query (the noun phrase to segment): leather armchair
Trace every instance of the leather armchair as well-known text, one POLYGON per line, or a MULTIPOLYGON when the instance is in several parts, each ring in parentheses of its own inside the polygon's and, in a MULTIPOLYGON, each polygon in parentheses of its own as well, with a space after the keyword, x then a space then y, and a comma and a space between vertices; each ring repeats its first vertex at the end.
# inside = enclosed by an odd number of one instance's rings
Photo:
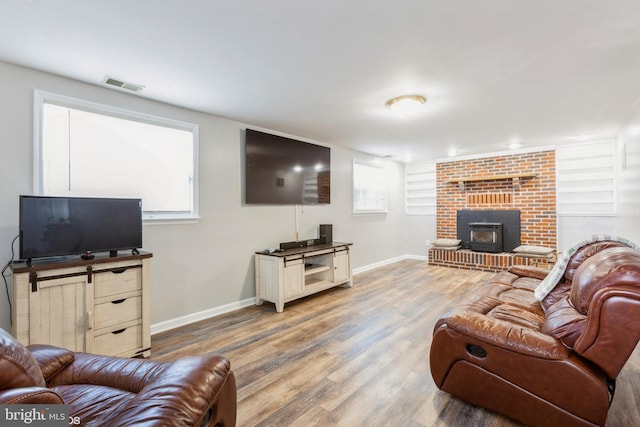
POLYGON ((436 323, 430 351, 431 372, 437 387, 467 402, 502 414, 531 426, 604 426, 609 406, 613 398, 616 377, 640 340, 640 251, 612 242, 599 242, 585 247, 572 256, 562 280, 541 303, 535 299, 532 292, 544 277, 544 270, 527 267, 515 267, 506 272, 499 273, 462 303, 443 315, 436 323))
POLYGON ((140 359, 131 359, 72 352, 61 348, 45 345, 24 346, 4 330, 0 329, 0 404, 68 404, 70 416, 80 419, 81 425, 92 426, 131 426, 135 425, 156 426, 209 426, 230 427, 236 424, 236 389, 235 378, 228 361, 223 357, 211 354, 198 357, 186 357, 173 362, 159 362, 140 359))

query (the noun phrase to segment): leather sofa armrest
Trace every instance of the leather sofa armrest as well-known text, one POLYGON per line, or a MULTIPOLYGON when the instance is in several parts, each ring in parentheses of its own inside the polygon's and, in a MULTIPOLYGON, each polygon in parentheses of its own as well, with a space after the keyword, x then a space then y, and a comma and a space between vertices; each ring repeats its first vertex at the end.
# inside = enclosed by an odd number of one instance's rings
POLYGON ((37 362, 39 366, 45 381, 48 383, 53 376, 60 372, 67 366, 73 362, 74 358, 74 353, 69 350, 49 345, 36 344, 27 346, 27 347, 37 362))
POLYGON ((599 366, 610 378, 615 379, 636 347, 640 339, 640 295, 636 286, 617 286, 619 287, 604 288, 597 292, 589 309, 589 315, 584 332, 576 342, 574 348, 577 353, 599 366))
POLYGON ((117 411, 105 412, 102 418, 98 420, 100 425, 131 425, 143 420, 146 425, 201 425, 204 419, 212 418, 217 422, 210 425, 229 426, 235 425, 236 413, 236 389, 235 378, 227 359, 219 355, 209 354, 204 356, 181 358, 174 362, 158 362, 141 359, 132 359, 94 355, 85 353, 75 353, 75 360, 61 372, 52 379, 51 385, 80 384, 102 385, 135 393, 135 396, 117 411))
POLYGON ((453 313, 442 322, 446 326, 467 336, 473 337, 488 344, 514 352, 539 358, 559 360, 566 359, 569 355, 568 349, 558 340, 541 332, 487 316, 481 313, 466 310, 453 313))
POLYGON ((64 404, 64 403, 59 395, 53 391, 49 389, 41 387, 26 387, 22 388, 7 389, 0 391, 0 404, 64 404))
POLYGON ((537 267, 522 265, 517 265, 509 268, 508 271, 521 277, 529 277, 537 279, 542 280, 548 275, 550 270, 545 269, 537 267))
POLYGON ((236 387, 235 378, 231 370, 229 361, 221 356, 209 355, 201 357, 182 358, 172 363, 164 364, 163 369, 154 369, 148 372, 149 377, 140 391, 129 403, 126 408, 122 408, 115 416, 106 418, 101 425, 131 425, 140 420, 146 423, 153 419, 159 426, 172 425, 196 425, 235 426, 236 418, 236 387))

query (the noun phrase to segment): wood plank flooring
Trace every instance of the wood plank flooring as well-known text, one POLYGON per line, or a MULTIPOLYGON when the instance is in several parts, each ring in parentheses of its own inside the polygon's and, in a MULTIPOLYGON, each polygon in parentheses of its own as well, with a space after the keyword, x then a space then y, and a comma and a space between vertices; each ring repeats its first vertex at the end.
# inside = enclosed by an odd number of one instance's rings
MULTIPOLYGON (((166 360, 213 351, 228 357, 237 378, 238 394, 238 426, 383 426, 406 427, 431 426, 519 426, 516 422, 460 401, 437 389, 431 378, 428 359, 433 325, 441 313, 473 291, 493 273, 428 266, 425 261, 405 260, 355 275, 353 288, 337 288, 285 305, 284 313, 277 313, 271 303, 246 308, 152 336, 152 360, 166 360)), ((640 396, 640 359, 636 350, 618 378, 618 386, 606 426, 613 427, 640 424, 640 413, 636 402, 640 396)))

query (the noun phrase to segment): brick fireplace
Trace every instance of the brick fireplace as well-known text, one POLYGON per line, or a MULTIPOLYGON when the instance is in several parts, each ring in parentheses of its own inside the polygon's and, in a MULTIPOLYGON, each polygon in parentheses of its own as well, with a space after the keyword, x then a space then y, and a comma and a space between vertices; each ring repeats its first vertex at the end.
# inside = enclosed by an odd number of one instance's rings
MULTIPOLYGON (((520 212, 520 244, 542 246, 555 248, 557 243, 556 220, 555 151, 543 151, 437 163, 436 168, 437 200, 437 238, 458 239, 457 215, 460 210, 516 210, 520 212)), ((505 260, 494 261, 498 268, 504 267, 505 260)), ((455 257, 455 254, 447 254, 447 258, 455 257)))

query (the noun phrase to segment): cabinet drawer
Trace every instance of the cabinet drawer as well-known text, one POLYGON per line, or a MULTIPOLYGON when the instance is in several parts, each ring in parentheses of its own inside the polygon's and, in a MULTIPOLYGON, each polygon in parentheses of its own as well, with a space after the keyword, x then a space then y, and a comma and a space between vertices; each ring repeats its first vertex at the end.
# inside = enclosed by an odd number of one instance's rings
POLYGON ((94 346, 94 352, 98 354, 115 355, 121 355, 125 353, 131 353, 141 348, 142 344, 141 325, 137 324, 132 326, 116 331, 103 334, 95 337, 94 346))
POLYGON ((111 271, 99 272, 94 275, 95 289, 94 293, 95 298, 99 298, 116 294, 136 291, 141 289, 141 275, 142 271, 140 267, 133 266, 111 271))
POLYGON ((96 305, 95 308, 94 329, 98 330, 107 327, 135 320, 141 319, 142 315, 141 296, 136 296, 134 297, 124 298, 96 305))

